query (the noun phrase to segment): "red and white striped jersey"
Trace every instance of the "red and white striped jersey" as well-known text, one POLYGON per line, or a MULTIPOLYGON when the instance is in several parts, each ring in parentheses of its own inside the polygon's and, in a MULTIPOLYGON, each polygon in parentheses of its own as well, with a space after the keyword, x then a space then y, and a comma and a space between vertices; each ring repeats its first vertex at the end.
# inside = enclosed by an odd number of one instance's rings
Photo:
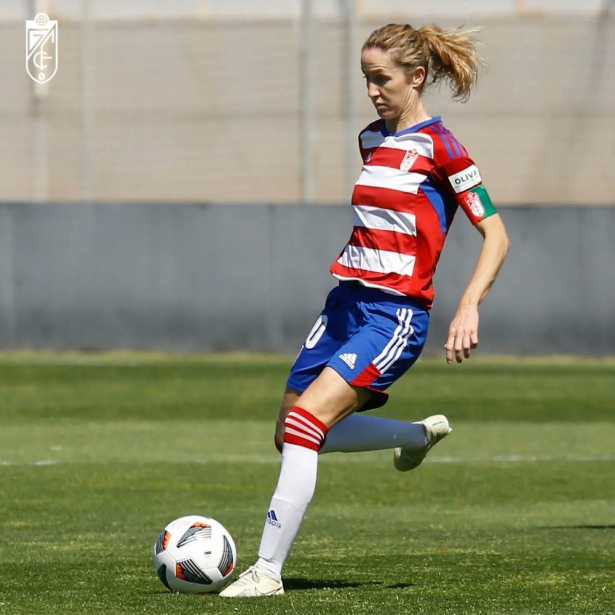
POLYGON ((363 163, 362 171, 353 191, 352 200, 355 216, 352 234, 340 256, 331 266, 331 274, 341 280, 356 280, 366 286, 379 288, 398 295, 405 295, 416 299, 428 308, 432 305, 434 294, 432 279, 449 229, 459 205, 474 225, 495 212, 476 166, 465 149, 442 123, 439 116, 427 121, 395 134, 388 133, 383 119, 372 123, 359 134, 359 145, 363 163))

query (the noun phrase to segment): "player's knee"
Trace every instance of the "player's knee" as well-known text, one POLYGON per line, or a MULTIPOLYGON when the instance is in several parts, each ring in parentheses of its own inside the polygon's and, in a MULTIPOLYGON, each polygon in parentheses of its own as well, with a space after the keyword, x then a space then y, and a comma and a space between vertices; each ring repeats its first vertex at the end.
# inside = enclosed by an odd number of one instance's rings
POLYGON ((285 414, 280 413, 277 419, 276 424, 274 440, 275 445, 277 450, 281 453, 284 440, 285 424, 285 414))
POLYGON ((284 422, 279 417, 276 423, 276 427, 274 439, 274 443, 277 450, 281 453, 284 440, 284 436, 285 426, 284 422))

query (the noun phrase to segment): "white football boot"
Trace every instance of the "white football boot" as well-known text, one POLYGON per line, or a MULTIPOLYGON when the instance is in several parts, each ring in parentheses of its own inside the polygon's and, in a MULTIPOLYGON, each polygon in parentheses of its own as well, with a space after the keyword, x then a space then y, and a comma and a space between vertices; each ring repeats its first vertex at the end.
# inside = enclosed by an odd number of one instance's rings
POLYGON ((403 472, 412 470, 419 466, 425 458, 430 449, 437 443, 449 434, 452 430, 449 425, 447 417, 443 415, 433 415, 419 422, 424 426, 426 438, 426 442, 425 446, 419 449, 413 449, 398 447, 394 450, 393 462, 396 469, 403 472))
POLYGON ((220 592, 219 596, 224 597, 254 597, 279 595, 284 594, 284 590, 281 578, 268 570, 251 566, 237 578, 237 580, 220 592))

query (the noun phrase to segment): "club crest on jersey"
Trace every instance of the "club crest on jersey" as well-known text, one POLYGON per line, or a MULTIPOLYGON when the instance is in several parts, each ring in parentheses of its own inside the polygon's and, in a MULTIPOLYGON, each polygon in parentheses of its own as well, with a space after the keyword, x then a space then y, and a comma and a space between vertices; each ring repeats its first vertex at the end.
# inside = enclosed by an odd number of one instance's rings
POLYGON ((406 152, 402 161, 400 165, 400 170, 403 172, 408 172, 412 167, 419 156, 419 153, 414 149, 406 152))
POLYGON ((465 197, 465 201, 468 206, 473 214, 478 217, 482 218, 485 213, 485 209, 479 196, 479 195, 473 192, 469 192, 465 197))
POLYGON ((472 165, 459 172, 449 176, 449 180, 456 193, 463 192, 475 186, 479 185, 482 181, 478 168, 474 165, 472 165))

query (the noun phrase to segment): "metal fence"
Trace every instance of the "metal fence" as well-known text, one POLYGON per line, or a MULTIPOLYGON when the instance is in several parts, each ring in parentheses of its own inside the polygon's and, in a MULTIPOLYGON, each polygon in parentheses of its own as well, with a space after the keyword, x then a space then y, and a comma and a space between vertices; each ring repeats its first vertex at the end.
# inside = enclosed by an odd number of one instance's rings
POLYGON ((121 2, 117 0, 4 0, 0 9, 0 156, 0 200, 92 200, 238 203, 346 202, 360 163, 354 144, 357 132, 375 117, 360 80, 359 45, 371 30, 389 21, 481 26, 482 52, 489 66, 468 104, 453 103, 444 92, 429 95, 428 110, 439 115, 471 151, 496 202, 503 204, 615 204, 615 18, 614 1, 483 0, 415 2, 396 0, 267 0, 197 0, 121 2), (24 20, 43 8, 60 24, 59 72, 47 86, 35 85, 24 70, 24 20))

